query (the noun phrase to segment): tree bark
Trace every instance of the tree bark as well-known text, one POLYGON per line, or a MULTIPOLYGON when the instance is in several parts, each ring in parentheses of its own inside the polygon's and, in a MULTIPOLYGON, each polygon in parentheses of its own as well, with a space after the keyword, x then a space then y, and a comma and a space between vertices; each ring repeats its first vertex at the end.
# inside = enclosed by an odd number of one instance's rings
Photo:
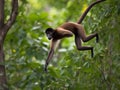
POLYGON ((2 29, 4 25, 4 0, 0 0, 0 90, 8 90, 7 83, 6 75, 4 61, 4 57, 3 44, 3 36, 2 29))
POLYGON ((4 23, 4 1, 6 0, 0 0, 0 90, 8 90, 7 81, 7 79, 5 69, 5 62, 4 53, 3 46, 5 38, 7 34, 7 33, 11 27, 14 23, 16 19, 18 11, 18 0, 12 0, 12 5, 11 3, 12 8, 10 17, 8 21, 6 22, 8 23, 4 23))
POLYGON ((4 0, 0 0, 0 29, 3 27, 4 23, 4 0))
MULTIPOLYGON (((7 83, 7 81, 5 69, 5 65, 4 62, 5 64, 4 59, 4 55, 3 46, 3 42, 4 41, 0 40, 0 90, 8 90, 7 83)), ((1 37, 1 36, 0 35, 0 37, 1 37)))

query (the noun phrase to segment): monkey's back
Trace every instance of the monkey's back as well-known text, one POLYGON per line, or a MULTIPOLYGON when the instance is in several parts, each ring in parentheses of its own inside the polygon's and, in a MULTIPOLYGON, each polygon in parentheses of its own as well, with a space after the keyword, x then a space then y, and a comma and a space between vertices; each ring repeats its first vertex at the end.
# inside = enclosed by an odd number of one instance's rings
POLYGON ((72 33, 76 34, 78 29, 76 27, 77 23, 71 22, 67 22, 63 24, 60 26, 60 27, 72 32, 72 33))

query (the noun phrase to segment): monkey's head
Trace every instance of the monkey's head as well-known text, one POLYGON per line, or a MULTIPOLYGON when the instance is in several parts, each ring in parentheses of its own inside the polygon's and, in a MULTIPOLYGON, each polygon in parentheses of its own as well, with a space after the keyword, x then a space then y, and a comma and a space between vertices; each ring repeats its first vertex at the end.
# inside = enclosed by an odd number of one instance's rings
POLYGON ((47 28, 45 32, 48 39, 51 40, 53 37, 54 29, 52 28, 47 28))

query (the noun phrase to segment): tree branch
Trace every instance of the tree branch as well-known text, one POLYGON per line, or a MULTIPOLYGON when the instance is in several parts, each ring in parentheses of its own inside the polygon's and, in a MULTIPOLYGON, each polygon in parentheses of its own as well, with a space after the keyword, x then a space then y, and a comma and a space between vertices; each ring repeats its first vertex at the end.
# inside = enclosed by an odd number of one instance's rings
POLYGON ((4 24, 4 0, 0 0, 0 28, 2 28, 4 24))
POLYGON ((11 27, 15 21, 18 13, 18 0, 12 0, 12 9, 11 14, 9 19, 5 25, 4 27, 5 29, 5 35, 11 27))

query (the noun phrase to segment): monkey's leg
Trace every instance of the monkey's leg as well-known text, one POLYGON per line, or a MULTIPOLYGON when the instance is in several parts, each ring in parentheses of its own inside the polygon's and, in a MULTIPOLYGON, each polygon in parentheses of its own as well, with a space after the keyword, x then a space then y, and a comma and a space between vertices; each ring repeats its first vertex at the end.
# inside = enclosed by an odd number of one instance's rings
POLYGON ((81 46, 81 40, 80 36, 76 35, 75 36, 75 43, 78 50, 91 50, 91 57, 95 56, 94 55, 93 51, 93 47, 81 46))
POLYGON ((78 34, 81 38, 83 41, 84 42, 86 42, 92 39, 92 38, 96 37, 96 42, 98 42, 99 38, 97 33, 92 34, 88 36, 87 37, 84 29, 82 25, 77 25, 78 33, 78 34))
POLYGON ((86 42, 90 40, 95 37, 96 37, 96 42, 98 42, 99 38, 97 33, 93 34, 92 34, 86 37, 84 37, 82 38, 83 42, 86 42))

